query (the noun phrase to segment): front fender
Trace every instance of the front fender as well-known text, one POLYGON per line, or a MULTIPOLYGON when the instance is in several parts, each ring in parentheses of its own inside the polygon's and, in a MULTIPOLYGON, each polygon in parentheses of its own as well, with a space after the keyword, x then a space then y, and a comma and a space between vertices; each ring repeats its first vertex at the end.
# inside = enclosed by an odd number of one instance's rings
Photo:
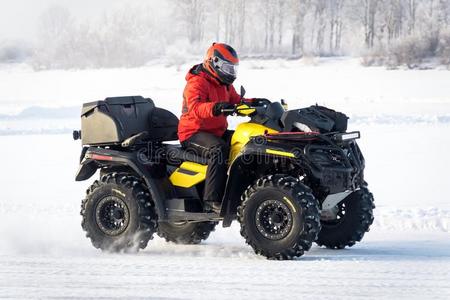
POLYGON ((259 176, 250 176, 251 172, 256 169, 259 165, 269 164, 276 158, 288 159, 294 162, 297 158, 298 155, 292 147, 288 147, 277 143, 266 142, 265 144, 255 144, 250 141, 242 150, 233 161, 228 170, 228 177, 222 205, 221 215, 223 218, 223 227, 228 227, 236 217, 238 207, 241 201, 241 197, 244 192, 259 176))

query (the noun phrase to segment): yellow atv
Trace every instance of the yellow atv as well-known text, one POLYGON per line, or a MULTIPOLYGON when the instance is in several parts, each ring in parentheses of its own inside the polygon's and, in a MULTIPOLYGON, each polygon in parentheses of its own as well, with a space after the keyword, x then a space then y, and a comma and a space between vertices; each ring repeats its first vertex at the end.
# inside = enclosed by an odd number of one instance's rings
MULTIPOLYGON (((242 102, 232 112, 250 118, 238 125, 232 137, 227 183, 220 213, 214 213, 205 208, 202 198, 208 159, 186 151, 176 142, 178 119, 169 111, 155 107, 153 101, 139 96, 109 98, 83 105, 81 117, 81 131, 74 131, 74 139, 81 139, 83 146, 79 169, 76 176, 77 181, 87 180, 100 170, 100 178, 89 187, 81 206, 82 226, 95 247, 109 251, 134 251, 146 247, 155 232, 168 241, 187 244, 196 244, 207 238, 220 220, 225 228, 237 219, 241 225, 241 234, 256 253, 271 259, 291 259, 302 255, 311 248, 313 242, 332 248, 343 248, 361 240, 373 220, 373 198, 363 178, 364 158, 355 140, 359 137, 359 132, 346 132, 347 118, 342 114, 319 106, 287 111, 280 102, 267 103, 259 107, 252 107, 242 102)), ((246 91, 241 87, 242 97, 246 91)))

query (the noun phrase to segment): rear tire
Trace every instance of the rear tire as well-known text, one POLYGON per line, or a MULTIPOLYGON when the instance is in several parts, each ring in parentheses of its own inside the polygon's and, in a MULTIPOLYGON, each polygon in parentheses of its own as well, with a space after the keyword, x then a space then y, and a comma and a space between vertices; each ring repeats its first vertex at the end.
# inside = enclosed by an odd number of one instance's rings
POLYGON ((149 192, 143 183, 137 178, 124 173, 112 173, 101 176, 100 181, 96 180, 87 191, 86 197, 82 202, 81 209, 82 223, 82 227, 85 232, 87 237, 90 238, 94 247, 105 251, 116 252, 126 251, 135 252, 146 247, 148 242, 152 237, 157 227, 157 217, 149 192))
POLYGON ((192 223, 186 222, 182 223, 178 223, 160 222, 158 226, 158 235, 163 238, 168 242, 172 242, 178 244, 199 244, 202 240, 206 240, 209 236, 211 232, 215 230, 215 226, 219 223, 211 221, 203 222, 192 223))
POLYGON ((265 256, 270 259, 284 260, 301 256, 310 249, 320 230, 320 221, 318 203, 310 189, 294 177, 283 175, 269 175, 259 179, 244 192, 242 205, 238 208, 238 219, 241 224, 241 234, 249 245, 254 249, 255 253, 265 256))
POLYGON ((357 242, 361 241, 365 233, 369 231, 370 226, 373 222, 374 218, 373 213, 373 209, 375 208, 373 195, 364 187, 346 197, 343 201, 338 204, 338 217, 341 218, 331 221, 321 221, 322 228, 316 241, 318 245, 333 249, 341 249, 352 246, 357 242))

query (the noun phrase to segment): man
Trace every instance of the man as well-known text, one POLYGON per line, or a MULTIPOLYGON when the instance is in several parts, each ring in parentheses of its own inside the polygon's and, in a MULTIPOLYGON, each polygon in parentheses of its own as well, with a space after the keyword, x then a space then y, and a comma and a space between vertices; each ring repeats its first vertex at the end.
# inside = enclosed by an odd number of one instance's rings
MULTIPOLYGON (((179 124, 178 131, 179 139, 183 147, 194 152, 198 155, 208 158, 208 165, 203 199, 208 208, 218 212, 220 208, 226 181, 227 160, 229 152, 229 146, 232 132, 227 130, 228 125, 226 117, 231 114, 230 111, 241 99, 232 84, 236 78, 239 61, 237 53, 231 46, 221 43, 213 43, 208 50, 203 63, 193 66, 186 76, 187 83, 183 95, 182 113, 179 124)), ((260 99, 244 99, 257 103, 260 99)))

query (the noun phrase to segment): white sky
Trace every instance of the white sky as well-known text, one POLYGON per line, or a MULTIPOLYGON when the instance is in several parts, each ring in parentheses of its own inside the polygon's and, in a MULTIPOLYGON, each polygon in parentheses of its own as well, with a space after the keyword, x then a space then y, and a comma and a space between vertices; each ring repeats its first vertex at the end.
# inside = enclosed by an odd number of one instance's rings
POLYGON ((105 11, 115 6, 124 5, 129 2, 138 2, 147 0, 0 0, 0 41, 6 39, 23 39, 25 40, 34 39, 36 25, 40 15, 50 6, 54 4, 65 7, 76 17, 93 17, 101 14, 105 11))

